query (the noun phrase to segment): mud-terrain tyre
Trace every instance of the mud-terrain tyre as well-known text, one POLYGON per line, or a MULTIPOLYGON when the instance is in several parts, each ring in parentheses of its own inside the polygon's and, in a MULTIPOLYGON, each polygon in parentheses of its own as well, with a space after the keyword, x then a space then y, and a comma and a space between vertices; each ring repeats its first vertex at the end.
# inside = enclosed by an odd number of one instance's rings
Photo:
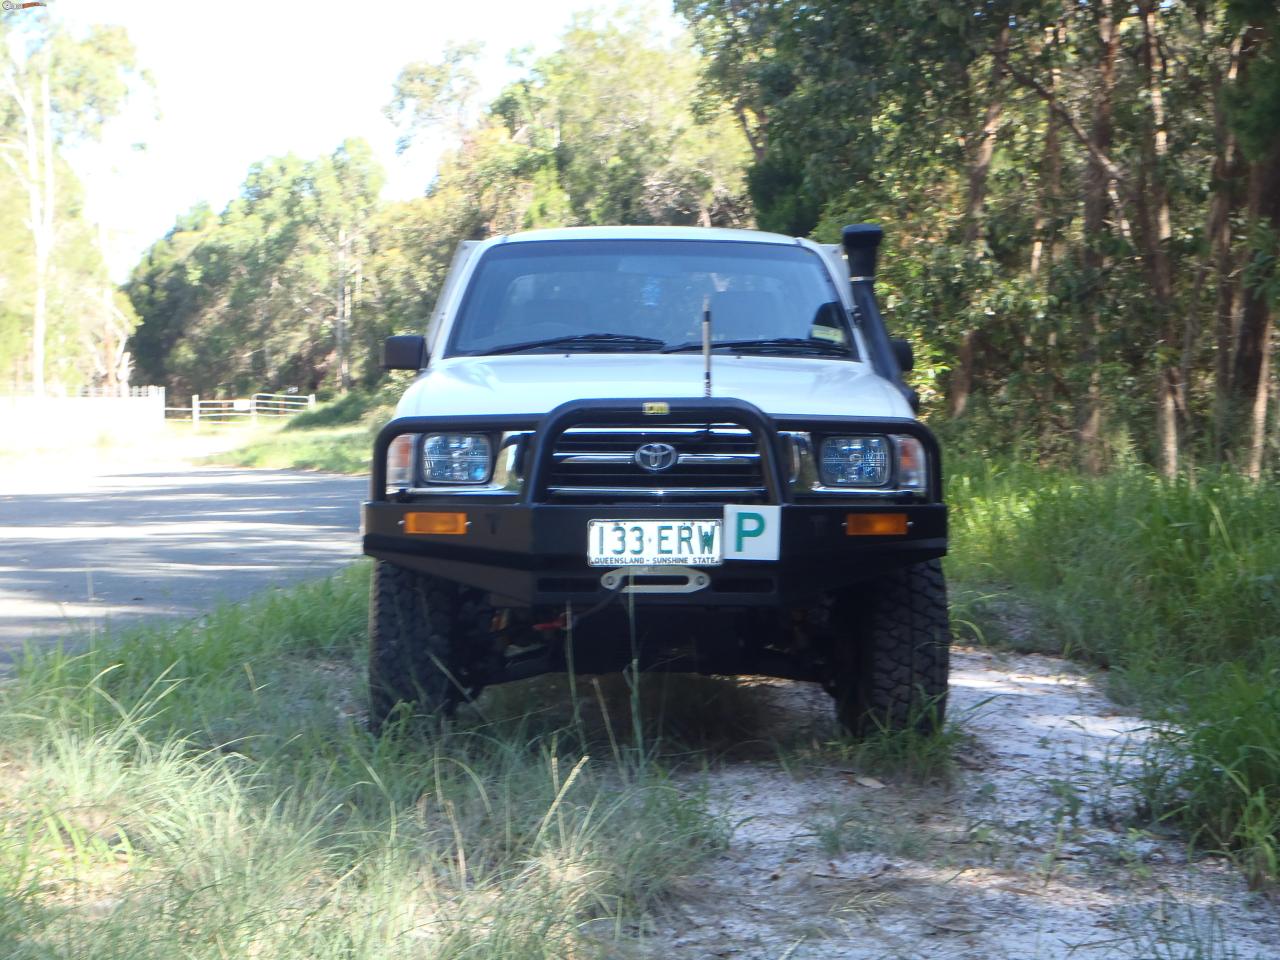
POLYGON ((372 575, 369 612, 369 728, 378 735, 399 704, 408 703, 416 715, 448 718, 466 693, 475 691, 466 666, 476 651, 468 649, 470 642, 483 642, 482 632, 492 614, 479 592, 431 575, 413 571, 385 561, 376 561, 372 575))
POLYGON ((950 633, 945 582, 940 560, 932 560, 891 571, 867 585, 839 593, 830 614, 835 634, 829 689, 834 698, 837 717, 843 727, 857 737, 881 731, 901 731, 911 726, 924 735, 941 729, 944 720, 949 674, 950 633))

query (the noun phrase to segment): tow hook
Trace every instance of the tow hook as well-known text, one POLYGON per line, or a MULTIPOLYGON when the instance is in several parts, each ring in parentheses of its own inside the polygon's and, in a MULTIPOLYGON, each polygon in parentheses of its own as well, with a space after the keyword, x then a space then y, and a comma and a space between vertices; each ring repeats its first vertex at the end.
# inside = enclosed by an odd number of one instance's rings
POLYGON ((710 586, 710 576, 704 571, 685 566, 639 566, 610 569, 601 576, 601 585, 610 590, 619 590, 623 593, 692 593, 710 586))

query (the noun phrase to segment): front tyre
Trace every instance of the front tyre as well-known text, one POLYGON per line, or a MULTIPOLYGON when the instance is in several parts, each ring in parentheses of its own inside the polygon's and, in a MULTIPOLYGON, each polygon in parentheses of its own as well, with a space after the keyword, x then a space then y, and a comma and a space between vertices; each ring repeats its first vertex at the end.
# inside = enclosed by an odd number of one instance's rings
POLYGON ((370 696, 369 725, 374 734, 379 733, 400 702, 412 705, 415 713, 449 717, 464 693, 466 646, 484 614, 475 592, 443 579, 377 560, 372 575, 369 614, 369 678, 370 696))
POLYGON ((912 728, 926 734, 938 731, 943 725, 948 687, 950 636, 946 589, 940 560, 931 560, 892 571, 860 588, 839 592, 830 613, 834 647, 832 658, 834 673, 829 684, 840 723, 854 736, 912 728))

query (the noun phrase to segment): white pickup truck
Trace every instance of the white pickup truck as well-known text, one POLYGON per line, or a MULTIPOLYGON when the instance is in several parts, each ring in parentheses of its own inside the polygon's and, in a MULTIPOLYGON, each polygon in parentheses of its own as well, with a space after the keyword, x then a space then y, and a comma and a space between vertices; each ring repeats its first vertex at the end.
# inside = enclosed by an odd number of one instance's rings
POLYGON ((626 666, 718 674, 759 674, 821 682, 834 698, 838 718, 850 731, 939 725, 945 708, 950 638, 942 567, 947 531, 938 443, 914 415, 915 395, 903 382, 911 348, 888 337, 872 291, 880 227, 848 226, 838 247, 755 231, 657 227, 598 227, 529 232, 460 246, 427 334, 389 337, 383 366, 419 372, 373 447, 371 496, 362 509, 363 550, 376 559, 370 613, 371 726, 406 713, 445 714, 487 685, 552 671, 607 672, 626 666))

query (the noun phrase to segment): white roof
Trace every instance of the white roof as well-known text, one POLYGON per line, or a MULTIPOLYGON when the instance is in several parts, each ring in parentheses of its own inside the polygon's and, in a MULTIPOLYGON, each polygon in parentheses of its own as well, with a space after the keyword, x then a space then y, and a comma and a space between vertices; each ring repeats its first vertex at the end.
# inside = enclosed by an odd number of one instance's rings
POLYGON ((535 230, 494 238, 495 243, 529 241, 593 239, 702 240, 798 244, 800 240, 780 234, 745 229, 711 228, 680 226, 586 226, 535 230))

